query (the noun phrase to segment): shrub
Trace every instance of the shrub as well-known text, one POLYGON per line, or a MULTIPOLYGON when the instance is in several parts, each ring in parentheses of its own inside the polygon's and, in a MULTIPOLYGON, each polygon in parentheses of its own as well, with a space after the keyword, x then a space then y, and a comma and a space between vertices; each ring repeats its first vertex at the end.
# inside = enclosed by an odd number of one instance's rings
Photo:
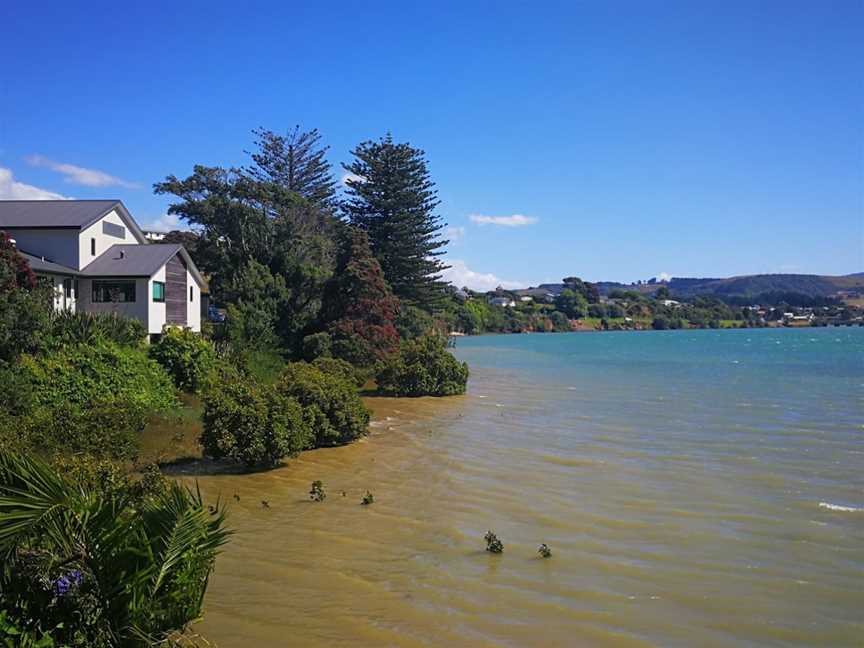
POLYGON ((323 372, 318 368, 307 363, 292 363, 287 365, 276 386, 277 390, 286 397, 295 399, 303 406, 307 420, 311 422, 316 447, 336 445, 349 442, 367 433, 370 414, 359 397, 353 384, 339 376, 323 372))
POLYGON ((185 329, 171 328, 164 333, 158 343, 150 347, 149 354, 156 361, 168 372, 177 388, 189 392, 198 392, 214 369, 216 361, 216 355, 211 343, 195 333, 185 329))
POLYGON ((309 493, 311 500, 319 502, 323 502, 326 498, 326 493, 324 489, 323 482, 320 480, 316 480, 312 482, 311 487, 309 493))
POLYGON ((304 337, 302 343, 302 355, 305 360, 310 362, 319 358, 329 357, 331 353, 332 340, 328 332, 320 332, 304 337))
POLYGON ((355 385, 359 388, 363 386, 367 379, 366 372, 341 359, 334 358, 318 357, 312 364, 324 373, 337 376, 355 385))
POLYGON ((309 447, 313 438, 305 412, 296 400, 268 385, 262 385, 250 379, 217 381, 207 393, 203 402, 203 429, 200 441, 205 454, 217 459, 226 458, 249 467, 276 465, 282 459, 309 447))
MULTIPOLYGON (((198 494, 174 483, 147 494, 127 480, 112 477, 109 488, 89 477, 81 478, 46 463, 3 451, 0 455, 0 549, 5 561, 0 577, 0 592, 8 618, 0 617, 0 627, 9 635, 9 619, 15 620, 12 633, 42 639, 47 631, 55 643, 33 642, 32 646, 143 647, 160 644, 169 634, 179 633, 201 614, 202 603, 218 549, 228 538, 221 506, 208 510, 198 494)), ((7 645, 29 645, 16 640, 7 645)))
POLYGON ((87 407, 96 402, 124 402, 152 412, 167 411, 177 404, 171 380, 158 364, 148 358, 145 350, 119 347, 110 343, 100 343, 94 346, 84 345, 68 346, 40 356, 22 356, 17 367, 30 390, 31 401, 34 406, 55 407, 59 405, 87 407))
POLYGON ((55 344, 61 346, 81 344, 94 344, 101 341, 111 342, 123 346, 141 346, 147 335, 147 329, 141 321, 114 313, 93 313, 62 311, 52 315, 50 325, 51 335, 55 344))
POLYGON ((427 336, 419 339, 404 342, 398 352, 381 364, 376 377, 378 388, 382 393, 397 396, 421 396, 425 395, 440 396, 461 394, 465 392, 469 370, 467 364, 458 362, 447 350, 443 339, 439 336, 427 336))

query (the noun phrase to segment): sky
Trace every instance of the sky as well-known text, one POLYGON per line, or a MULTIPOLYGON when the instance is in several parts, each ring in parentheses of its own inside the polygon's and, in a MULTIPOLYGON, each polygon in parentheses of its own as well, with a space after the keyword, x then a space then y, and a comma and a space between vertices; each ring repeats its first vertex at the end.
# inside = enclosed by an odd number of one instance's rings
POLYGON ((120 198, 142 225, 164 229, 178 226, 166 212, 171 197, 153 195, 152 184, 172 174, 185 178, 196 164, 228 166, 248 164, 253 127, 320 129, 339 178, 355 144, 387 134, 424 150, 442 202, 438 210, 447 225, 449 280, 478 289, 535 285, 573 275, 589 280, 631 281, 666 276, 723 276, 780 272, 842 274, 864 271, 864 1, 729 1, 409 2, 125 3, 11 2, 4 6, 0 30, 0 198, 120 198))

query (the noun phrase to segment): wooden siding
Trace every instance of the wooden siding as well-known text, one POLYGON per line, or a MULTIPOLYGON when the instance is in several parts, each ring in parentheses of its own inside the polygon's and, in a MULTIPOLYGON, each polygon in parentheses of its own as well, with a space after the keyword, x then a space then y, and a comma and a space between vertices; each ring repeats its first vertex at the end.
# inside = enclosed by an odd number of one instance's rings
POLYGON ((186 266, 181 256, 177 254, 166 263, 165 299, 166 303, 166 324, 186 326, 187 322, 187 305, 188 295, 186 266))

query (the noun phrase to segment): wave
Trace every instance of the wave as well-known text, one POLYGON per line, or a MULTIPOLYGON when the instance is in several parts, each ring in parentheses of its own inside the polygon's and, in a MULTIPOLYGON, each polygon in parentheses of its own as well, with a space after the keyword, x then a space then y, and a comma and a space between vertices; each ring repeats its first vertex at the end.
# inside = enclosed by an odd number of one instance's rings
POLYGON ((864 508, 855 507, 839 505, 826 502, 819 502, 819 507, 822 508, 837 512, 864 512, 864 508))

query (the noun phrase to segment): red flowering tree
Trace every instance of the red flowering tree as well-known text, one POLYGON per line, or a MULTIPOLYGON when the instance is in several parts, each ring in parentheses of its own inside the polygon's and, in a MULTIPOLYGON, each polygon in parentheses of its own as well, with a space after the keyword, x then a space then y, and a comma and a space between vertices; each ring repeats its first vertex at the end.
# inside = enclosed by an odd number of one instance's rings
POLYGON ((25 258, 21 255, 5 232, 0 232, 0 364, 14 360, 21 353, 35 352, 40 346, 47 329, 50 309, 50 293, 45 289, 38 286, 36 277, 25 258))
POLYGON ((390 354, 399 346, 399 335, 394 323, 399 311, 399 301, 392 293, 384 278, 380 264, 372 254, 367 233, 355 227, 346 226, 341 235, 335 272, 325 289, 324 307, 328 323, 327 330, 331 334, 333 355, 348 361, 357 366, 368 367, 390 354))
POLYGON ((0 293, 5 293, 19 289, 31 290, 35 288, 37 283, 36 277, 25 258, 19 252, 6 232, 0 232, 0 293))

